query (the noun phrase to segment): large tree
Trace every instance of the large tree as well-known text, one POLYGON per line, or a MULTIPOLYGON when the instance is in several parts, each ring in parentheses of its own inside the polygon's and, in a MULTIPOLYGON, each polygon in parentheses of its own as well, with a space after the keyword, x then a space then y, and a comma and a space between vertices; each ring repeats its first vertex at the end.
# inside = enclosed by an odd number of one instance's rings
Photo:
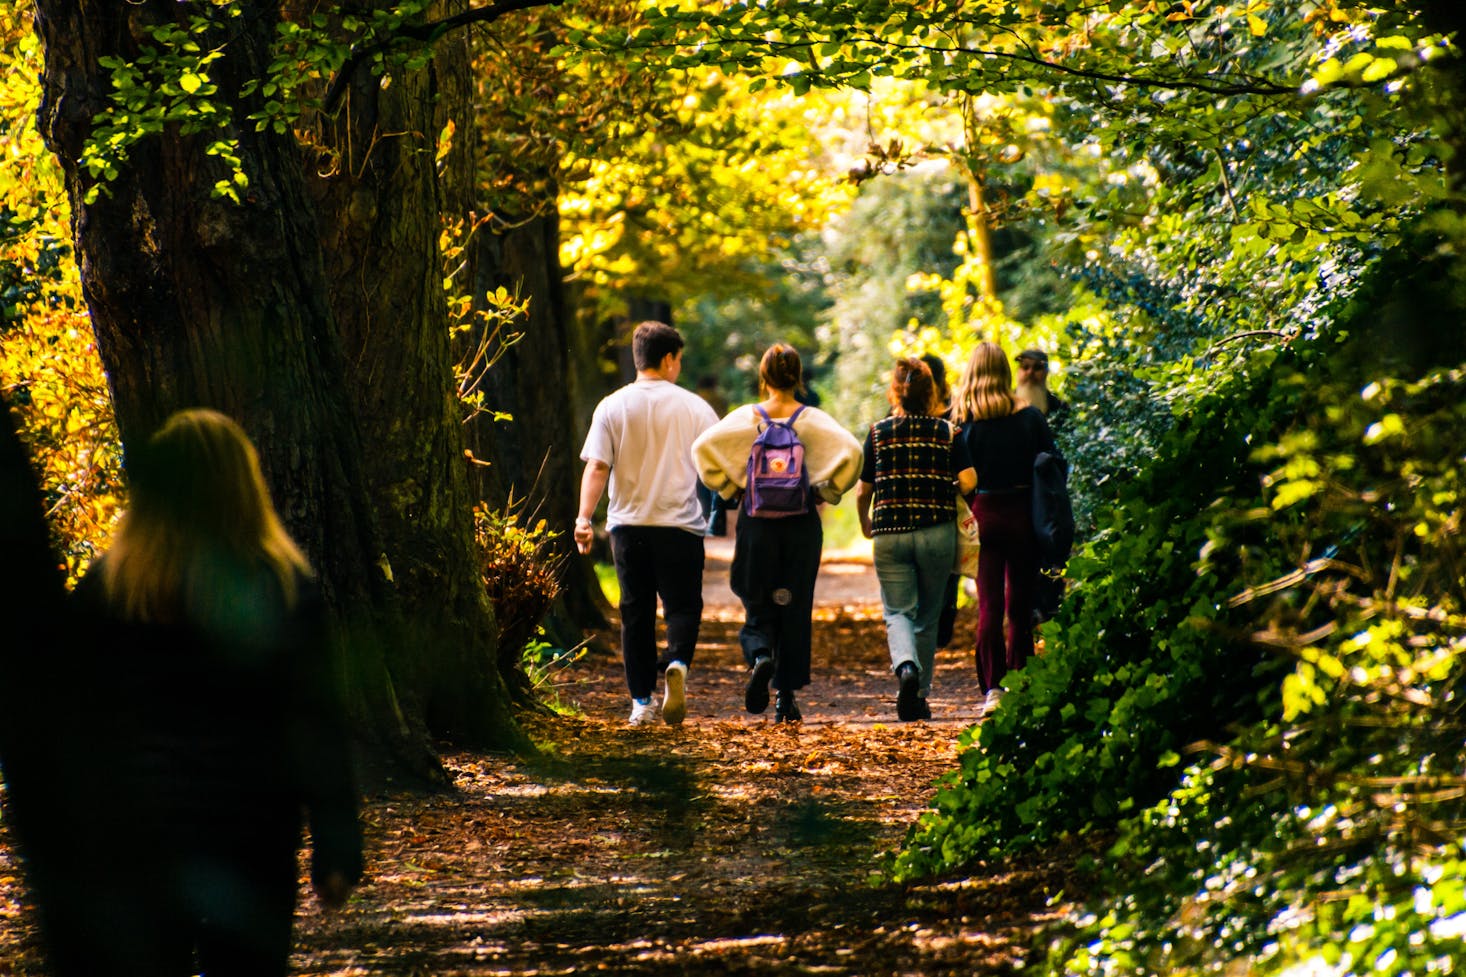
POLYGON ((282 513, 312 557, 349 640, 351 689, 363 727, 390 768, 436 777, 426 727, 478 745, 519 741, 494 664, 494 630, 471 553, 461 434, 452 407, 437 235, 432 76, 418 65, 402 64, 392 75, 348 59, 340 76, 348 96, 339 114, 281 119, 277 99, 280 10, 269 2, 187 8, 164 2, 125 4, 37 0, 36 28, 47 50, 40 127, 65 170, 84 288, 124 443, 135 442, 176 408, 205 403, 236 415, 254 436, 282 513))

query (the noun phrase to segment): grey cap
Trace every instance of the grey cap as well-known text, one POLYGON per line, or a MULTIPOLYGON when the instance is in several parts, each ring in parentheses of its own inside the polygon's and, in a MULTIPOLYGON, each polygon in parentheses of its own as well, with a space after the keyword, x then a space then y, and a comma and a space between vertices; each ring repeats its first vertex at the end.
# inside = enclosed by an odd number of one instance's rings
POLYGON ((1032 348, 1024 350, 1015 356, 1015 361, 1020 362, 1027 360, 1033 360, 1046 367, 1048 364, 1048 354, 1040 349, 1032 348))

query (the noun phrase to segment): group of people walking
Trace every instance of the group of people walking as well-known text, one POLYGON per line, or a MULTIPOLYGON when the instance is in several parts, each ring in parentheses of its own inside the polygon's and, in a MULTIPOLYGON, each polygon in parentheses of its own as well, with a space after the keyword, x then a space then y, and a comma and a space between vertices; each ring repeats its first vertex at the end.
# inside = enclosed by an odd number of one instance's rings
POLYGON ((863 444, 826 412, 802 402, 803 364, 793 347, 776 343, 763 354, 759 369, 760 400, 719 417, 705 399, 678 386, 684 340, 667 324, 647 321, 636 328, 632 340, 637 379, 597 405, 581 456, 585 464, 574 536, 582 554, 592 547, 594 514, 609 487, 606 525, 620 589, 622 650, 634 726, 657 722, 657 675, 664 675, 661 720, 676 726, 686 716, 686 690, 701 621, 704 515, 697 493, 710 491, 739 511, 730 583, 746 614, 738 637, 748 669, 744 708, 754 714, 766 712, 772 695, 776 723, 802 719, 796 696, 811 680, 811 621, 823 536, 818 504, 835 504, 854 488, 862 532, 872 540, 896 693, 897 716, 904 721, 927 719, 937 647, 944 644, 954 602, 958 505, 975 512, 980 534, 976 663, 986 707, 996 705, 1005 672, 1021 666, 1033 652, 1033 628, 1041 577, 1030 505, 1033 466, 1040 453, 1058 454, 1045 414, 1064 405, 1046 390, 1047 356, 1036 349, 1018 355, 1023 374, 1016 394, 1012 369, 1000 345, 985 341, 972 350, 949 402, 930 363, 917 357, 896 360, 888 388, 889 414, 871 426, 863 444), (656 641, 657 598, 661 597, 668 643, 659 657, 656 641), (786 485, 797 484, 803 499, 781 496, 786 485))

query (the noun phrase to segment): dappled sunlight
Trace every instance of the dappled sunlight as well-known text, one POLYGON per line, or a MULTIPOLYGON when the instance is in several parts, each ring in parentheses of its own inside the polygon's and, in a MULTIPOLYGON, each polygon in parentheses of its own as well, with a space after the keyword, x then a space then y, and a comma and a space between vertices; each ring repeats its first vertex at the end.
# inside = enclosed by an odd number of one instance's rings
MULTIPOLYGON (((582 715, 560 719, 525 717, 544 754, 522 760, 457 752, 445 758, 460 793, 456 798, 392 798, 373 807, 369 840, 377 872, 344 915, 333 920, 309 908, 302 922, 309 972, 340 977, 365 964, 371 973, 557 974, 602 971, 680 976, 701 965, 723 972, 866 974, 873 959, 910 959, 907 972, 952 973, 974 955, 997 963, 1010 958, 1021 932, 1020 914, 995 930, 975 911, 951 917, 941 898, 966 906, 993 897, 1017 907, 1011 881, 959 893, 934 892, 930 909, 913 905, 901 890, 868 885, 869 877, 931 797, 933 780, 955 762, 962 723, 898 723, 891 708, 883 624, 866 608, 857 617, 840 609, 816 627, 822 648, 839 631, 839 657, 816 656, 816 679, 801 701, 818 721, 782 726, 740 713, 744 667, 732 623, 709 617, 689 681, 689 717, 681 727, 627 728, 619 659, 604 657, 577 665, 582 715), (946 961, 932 971, 916 961, 946 961)), ((953 655, 949 694, 959 702, 977 697, 953 655)))

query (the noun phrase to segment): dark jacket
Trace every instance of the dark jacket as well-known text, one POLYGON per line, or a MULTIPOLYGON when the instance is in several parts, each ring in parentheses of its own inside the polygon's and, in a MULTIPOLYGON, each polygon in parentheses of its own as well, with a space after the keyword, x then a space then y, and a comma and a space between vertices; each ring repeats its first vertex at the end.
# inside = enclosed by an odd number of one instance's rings
POLYGON ((1032 518, 1041 567, 1062 567, 1068 559, 1073 543, 1075 527, 1072 506, 1067 486, 1068 464, 1059 454, 1045 451, 1036 456, 1033 472, 1032 518))
POLYGON ((75 735, 89 744, 83 789, 95 795, 71 814, 77 843, 48 917, 54 966, 61 977, 93 973, 140 977, 168 972, 165 961, 188 958, 192 947, 206 973, 220 960, 245 961, 251 973, 282 975, 287 972, 302 822, 308 819, 312 840, 312 877, 318 881, 337 873, 353 884, 362 874, 361 838, 345 727, 329 661, 330 650, 321 600, 313 582, 299 578, 297 603, 288 608, 276 575, 226 558, 199 561, 189 574, 176 621, 125 621, 106 601, 99 563, 72 596, 88 636, 78 648, 75 735))
POLYGON ((361 873, 361 844, 344 718, 331 671, 323 605, 314 582, 300 578, 296 604, 288 609, 277 577, 265 568, 243 568, 218 559, 207 572, 193 572, 179 620, 167 624, 123 621, 104 600, 100 563, 83 579, 74 596, 82 618, 92 622, 94 636, 80 656, 99 696, 93 721, 101 724, 122 826, 175 854, 193 844, 216 850, 227 843, 240 857, 293 854, 298 846, 303 813, 309 820, 313 842, 313 875, 341 872, 354 883, 361 873))

